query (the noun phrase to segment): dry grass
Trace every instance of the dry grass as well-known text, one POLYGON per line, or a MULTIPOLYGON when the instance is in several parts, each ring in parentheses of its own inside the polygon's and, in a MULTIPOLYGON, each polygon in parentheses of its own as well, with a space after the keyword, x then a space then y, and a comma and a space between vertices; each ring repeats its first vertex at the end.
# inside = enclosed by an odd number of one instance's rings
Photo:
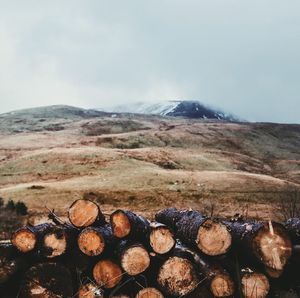
POLYGON ((5 135, 0 135, 0 195, 7 199, 24 200, 31 210, 41 213, 45 212, 45 205, 62 213, 74 199, 88 195, 92 193, 108 213, 114 208, 127 208, 151 214, 161 207, 174 206, 185 208, 195 208, 209 211, 214 204, 214 213, 223 216, 231 216, 235 213, 243 213, 253 217, 279 218, 282 201, 291 202, 291 191, 299 193, 300 187, 300 153, 298 149, 300 142, 300 130, 298 126, 263 124, 245 124, 191 121, 181 119, 165 120, 155 117, 137 117, 133 119, 123 116, 115 119, 110 118, 81 120, 66 123, 63 131, 47 131, 5 135))

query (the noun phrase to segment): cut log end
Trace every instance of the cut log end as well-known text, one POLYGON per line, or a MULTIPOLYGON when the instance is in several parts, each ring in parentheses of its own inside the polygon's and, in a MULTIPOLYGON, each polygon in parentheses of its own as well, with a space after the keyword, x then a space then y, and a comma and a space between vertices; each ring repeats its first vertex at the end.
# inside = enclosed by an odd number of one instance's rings
POLYGON ((35 234, 26 227, 25 227, 17 230, 13 235, 11 241, 14 246, 20 251, 24 253, 32 251, 35 247, 37 242, 37 238, 35 234))
POLYGON ((111 217, 111 223, 114 236, 118 237, 119 238, 123 238, 129 235, 131 228, 130 222, 128 218, 125 213, 121 210, 118 210, 112 214, 111 217))
POLYGON ((284 229, 280 224, 270 222, 265 224, 264 223, 264 227, 260 229, 253 241, 253 250, 256 256, 268 267, 275 270, 283 270, 286 264, 292 253, 292 245, 289 237, 284 229))
POLYGON ((43 243, 45 248, 47 251, 48 252, 47 257, 50 258, 56 257, 61 255, 64 254, 67 248, 67 242, 66 235, 65 233, 61 233, 58 231, 57 233, 53 232, 45 235, 43 243))
POLYGON ((153 229, 150 234, 150 244, 154 251, 155 252, 159 254, 164 254, 169 252, 175 245, 175 241, 173 233, 171 232, 169 228, 165 227, 158 227, 160 228, 153 229))
POLYGON ((223 223, 214 221, 215 220, 208 219, 199 228, 197 237, 196 242, 199 249, 204 253, 211 256, 215 256, 224 254, 230 249, 232 241, 231 235, 227 228, 223 223))
POLYGON ((79 199, 74 202, 69 209, 69 219, 72 224, 76 227, 86 227, 91 225, 97 220, 100 215, 100 210, 97 204, 91 201, 82 199, 79 199))
POLYGON ((270 289, 270 285, 268 279, 264 274, 252 272, 253 273, 247 273, 243 275, 242 280, 242 291, 245 298, 265 298, 268 294, 270 289))
POLYGON ((170 257, 161 267, 158 274, 157 281, 158 283, 168 294, 176 296, 181 296, 186 295, 192 292, 197 286, 199 281, 195 270, 193 264, 189 260, 174 256, 176 257, 170 257))
POLYGON ((123 253, 121 257, 121 263, 122 267, 129 275, 134 276, 139 274, 143 272, 149 267, 150 263, 150 257, 148 252, 144 247, 140 245, 135 245, 137 246, 132 246, 126 249, 123 253))
POLYGON ((163 294, 158 290, 154 288, 144 288, 137 293, 136 298, 164 298, 163 294))
POLYGON ((103 292, 104 291, 95 284, 93 283, 87 283, 89 284, 81 285, 81 286, 78 293, 78 297, 81 298, 102 298, 104 297, 103 292))
POLYGON ((93 271, 93 276, 98 285, 101 287, 108 289, 115 287, 122 279, 122 271, 119 265, 114 262, 110 260, 101 260, 94 266, 93 271))
POLYGON ((233 295, 235 289, 233 280, 227 275, 225 274, 217 274, 213 279, 211 282, 210 287, 212 294, 213 292, 214 297, 228 297, 233 295))
POLYGON ((99 255, 103 252, 105 245, 105 241, 102 235, 96 230, 92 228, 85 228, 80 234, 78 238, 78 246, 83 253, 89 256, 95 256, 99 255))

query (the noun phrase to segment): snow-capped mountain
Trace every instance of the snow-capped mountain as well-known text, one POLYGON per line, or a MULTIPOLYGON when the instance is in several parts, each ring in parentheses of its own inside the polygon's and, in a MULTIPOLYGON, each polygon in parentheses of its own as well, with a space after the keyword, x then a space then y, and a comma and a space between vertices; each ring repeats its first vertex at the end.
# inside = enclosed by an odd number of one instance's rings
POLYGON ((122 113, 148 114, 151 115, 172 116, 177 117, 195 118, 210 119, 215 119, 229 121, 239 121, 237 117, 208 107, 197 101, 171 100, 173 101, 165 101, 154 103, 150 103, 140 102, 131 104, 121 105, 115 107, 107 111, 111 112, 122 113))

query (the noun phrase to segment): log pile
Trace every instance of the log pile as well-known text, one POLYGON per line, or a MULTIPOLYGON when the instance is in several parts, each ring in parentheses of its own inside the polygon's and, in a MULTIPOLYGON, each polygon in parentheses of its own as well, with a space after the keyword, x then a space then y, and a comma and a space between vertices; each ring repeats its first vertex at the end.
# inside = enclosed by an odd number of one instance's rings
POLYGON ((294 291, 295 295, 300 294, 300 219, 293 218, 282 224, 270 221, 258 222, 240 219, 227 220, 208 217, 197 211, 168 208, 157 213, 153 222, 128 210, 117 210, 111 214, 109 218, 105 218, 99 206, 92 201, 80 199, 74 202, 68 210, 69 222, 63 222, 51 214, 52 223, 23 227, 15 231, 10 242, 0 243, 0 297, 49 297, 74 297, 85 298, 108 297, 112 298, 207 297, 244 297, 248 298, 279 297, 285 292, 294 291))

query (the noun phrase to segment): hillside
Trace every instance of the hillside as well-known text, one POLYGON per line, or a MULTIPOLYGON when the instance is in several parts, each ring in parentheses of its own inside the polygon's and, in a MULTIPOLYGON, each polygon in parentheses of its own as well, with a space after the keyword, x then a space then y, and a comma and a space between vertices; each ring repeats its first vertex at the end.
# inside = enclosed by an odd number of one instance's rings
POLYGON ((52 108, 47 113, 42 108, 0 115, 1 126, 0 143, 0 195, 6 200, 11 199, 25 201, 30 209, 41 215, 47 212, 45 206, 56 209, 60 215, 74 199, 83 196, 98 200, 107 212, 117 207, 125 207, 151 214, 156 210, 165 206, 204 208, 209 212, 213 209, 215 214, 226 216, 236 213, 245 213, 253 217, 265 217, 277 219, 283 215, 280 210, 283 203, 288 205, 300 196, 300 125, 286 125, 267 123, 233 123, 216 120, 190 119, 143 115, 123 114, 108 114, 78 109, 60 107, 52 108), (49 125, 59 124, 61 129, 49 129, 49 125), (53 112, 57 108, 61 113, 53 112))

